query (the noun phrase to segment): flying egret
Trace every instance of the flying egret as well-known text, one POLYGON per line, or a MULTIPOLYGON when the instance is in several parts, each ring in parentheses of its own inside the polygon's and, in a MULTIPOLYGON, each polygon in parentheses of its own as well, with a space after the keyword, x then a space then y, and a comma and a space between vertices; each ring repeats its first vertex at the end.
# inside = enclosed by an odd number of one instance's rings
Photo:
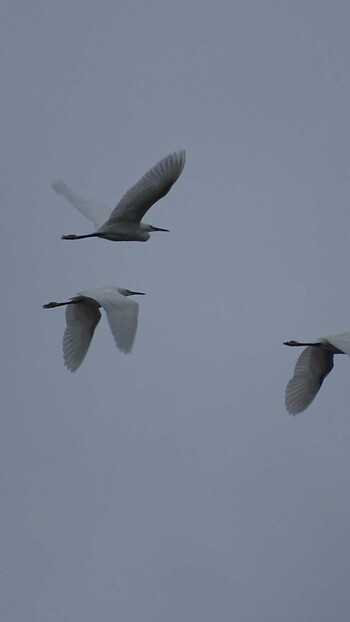
POLYGON ((100 307, 105 310, 110 327, 117 346, 122 352, 127 353, 131 352, 137 329, 138 311, 138 304, 126 298, 132 295, 145 295, 141 292, 137 292, 113 286, 84 290, 66 302, 50 302, 42 307, 46 309, 66 305, 66 327, 63 339, 63 354, 64 362, 68 369, 73 372, 77 370, 83 361, 89 348, 96 327, 101 317, 100 307))
POLYGON ((150 232, 157 231, 169 231, 141 222, 143 217, 152 205, 167 194, 180 175, 185 165, 185 151, 181 151, 169 155, 159 162, 151 169, 133 186, 128 190, 110 214, 107 208, 80 197, 73 192, 62 182, 57 182, 52 186, 57 192, 63 194, 77 209, 91 220, 97 228, 93 233, 80 235, 71 234, 62 236, 62 239, 69 240, 97 237, 113 241, 147 241, 150 237, 150 232))
POLYGON ((288 412, 294 415, 303 411, 311 404, 319 390, 325 378, 333 368, 333 362, 334 354, 346 354, 350 356, 350 332, 319 338, 315 342, 307 343, 302 343, 295 341, 290 341, 284 342, 284 345, 301 347, 306 346, 296 362, 293 376, 287 385, 285 395, 285 404, 288 412))

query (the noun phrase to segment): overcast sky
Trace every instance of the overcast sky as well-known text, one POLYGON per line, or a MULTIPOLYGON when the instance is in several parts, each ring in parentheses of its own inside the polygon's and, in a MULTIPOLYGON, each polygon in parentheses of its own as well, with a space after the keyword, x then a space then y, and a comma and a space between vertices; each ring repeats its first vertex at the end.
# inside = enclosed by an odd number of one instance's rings
POLYGON ((176 0, 26 1, 4 0, 1 10, 1 153, 3 386, 0 443, 1 475, 2 621, 7 622, 214 622, 348 622, 350 607, 349 480, 350 456, 350 359, 340 356, 315 401, 305 413, 293 418, 284 411, 284 391, 299 352, 281 345, 285 339, 307 340, 350 329, 349 92, 349 2, 316 0, 176 0), (95 239, 64 243, 60 234, 90 232, 90 223, 50 187, 59 178, 83 195, 113 206, 131 185, 162 157, 181 148, 188 152, 185 170, 169 194, 147 214, 146 221, 171 233, 154 233, 147 243, 116 243, 95 239), (140 299, 139 326, 132 355, 125 356, 116 349, 104 316, 83 366, 73 375, 63 365, 61 345, 65 322, 63 308, 45 312, 40 306, 51 300, 64 300, 83 289, 114 284, 147 293, 140 299))

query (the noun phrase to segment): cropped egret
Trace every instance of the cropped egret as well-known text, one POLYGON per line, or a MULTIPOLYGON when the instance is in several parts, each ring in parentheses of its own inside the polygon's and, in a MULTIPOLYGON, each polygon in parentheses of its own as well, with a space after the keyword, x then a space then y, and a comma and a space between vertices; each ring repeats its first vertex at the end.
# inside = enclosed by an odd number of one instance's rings
POLYGON ((97 237, 113 241, 147 241, 150 237, 150 232, 157 231, 167 231, 169 230, 151 226, 140 221, 153 204, 166 195, 180 175, 185 165, 185 150, 169 155, 159 162, 151 169, 133 186, 128 190, 110 214, 106 206, 102 206, 80 197, 73 192, 62 182, 57 182, 52 186, 56 191, 64 195, 77 209, 91 220, 97 228, 93 233, 80 235, 71 234, 62 236, 62 239, 69 240, 97 237))
POLYGON ((317 339, 315 342, 307 343, 302 343, 295 341, 290 341, 284 342, 284 345, 301 347, 306 346, 296 362, 293 376, 287 385, 285 395, 285 404, 288 412, 294 415, 304 411, 311 403, 320 389, 325 378, 333 368, 333 362, 334 354, 346 354, 350 356, 350 333, 337 334, 317 339))
POLYGON ((66 306, 66 328, 63 339, 63 356, 65 365, 72 372, 76 371, 83 361, 87 353, 96 327, 101 317, 100 308, 105 310, 110 327, 117 346, 122 352, 127 353, 131 352, 137 329, 138 313, 138 304, 126 298, 132 295, 145 295, 141 292, 137 292, 114 286, 85 290, 66 302, 51 302, 44 305, 44 309, 66 306))

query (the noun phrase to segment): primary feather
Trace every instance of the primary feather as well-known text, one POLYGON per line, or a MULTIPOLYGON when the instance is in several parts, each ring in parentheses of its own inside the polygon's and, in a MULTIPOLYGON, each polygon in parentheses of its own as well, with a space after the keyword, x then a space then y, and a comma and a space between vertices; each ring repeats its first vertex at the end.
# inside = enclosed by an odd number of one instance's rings
POLYGON ((87 353, 96 327, 100 320, 101 316, 99 306, 95 301, 85 297, 80 303, 66 305, 66 327, 63 339, 63 352, 64 362, 67 368, 72 372, 76 371, 83 361, 87 353))
POLYGON ((296 363, 293 376, 286 386, 285 400, 286 408, 290 414, 298 414, 307 408, 315 398, 325 378, 333 368, 333 354, 321 348, 312 346, 308 346, 303 350, 296 363))
POLYGON ((185 150, 180 152, 171 154, 159 162, 152 168, 133 186, 127 191, 112 212, 106 224, 115 223, 119 221, 130 222, 140 222, 143 217, 153 204, 166 195, 180 175, 185 165, 185 150))
POLYGON ((293 376, 287 385, 285 395, 285 403, 288 412, 294 415, 304 411, 312 402, 316 396, 326 377, 334 367, 334 354, 346 354, 350 355, 350 332, 345 333, 336 334, 321 338, 311 343, 302 343, 295 341, 284 342, 287 346, 306 346, 299 357, 295 366, 293 376))
POLYGON ((110 207, 79 196, 73 191, 62 181, 58 181, 52 184, 52 188, 58 193, 62 195, 87 218, 92 221, 96 228, 100 227, 109 217, 111 211, 110 207))

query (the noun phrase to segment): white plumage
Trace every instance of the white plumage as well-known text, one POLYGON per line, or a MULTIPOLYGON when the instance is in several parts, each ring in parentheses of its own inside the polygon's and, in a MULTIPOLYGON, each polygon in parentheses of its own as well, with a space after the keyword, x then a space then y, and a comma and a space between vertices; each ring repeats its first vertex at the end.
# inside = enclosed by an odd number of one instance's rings
POLYGON ((318 392, 325 378, 333 368, 333 362, 334 354, 345 354, 350 355, 350 333, 343 333, 324 337, 310 343, 302 343, 295 341, 284 342, 284 345, 301 347, 306 346, 296 362, 293 376, 287 385, 285 395, 285 402, 288 413, 295 415, 303 411, 311 404, 318 392))
POLYGON ((61 238, 71 240, 93 237, 97 237, 113 241, 147 241, 150 237, 150 231, 169 231, 140 222, 143 217, 153 204, 166 195, 180 175, 185 165, 185 150, 169 155, 159 162, 151 169, 133 186, 126 192, 112 212, 105 206, 80 197, 71 190, 61 181, 54 183, 53 187, 58 193, 62 194, 82 213, 91 220, 97 228, 93 233, 80 235, 68 234, 61 238))
POLYGON ((106 205, 100 204, 91 200, 81 197, 71 190, 64 182, 60 180, 52 184, 52 188, 59 194, 61 194, 86 217, 91 220, 96 228, 100 227, 109 217, 112 209, 106 205))
POLYGON ((45 305, 44 308, 53 308, 66 305, 66 328, 63 339, 63 356, 65 365, 73 372, 77 370, 85 358, 97 325, 101 317, 100 307, 105 310, 110 327, 117 346, 122 352, 127 353, 131 352, 136 334, 138 317, 138 303, 127 299, 132 295, 143 295, 143 293, 113 286, 85 290, 66 302, 51 302, 45 305))

